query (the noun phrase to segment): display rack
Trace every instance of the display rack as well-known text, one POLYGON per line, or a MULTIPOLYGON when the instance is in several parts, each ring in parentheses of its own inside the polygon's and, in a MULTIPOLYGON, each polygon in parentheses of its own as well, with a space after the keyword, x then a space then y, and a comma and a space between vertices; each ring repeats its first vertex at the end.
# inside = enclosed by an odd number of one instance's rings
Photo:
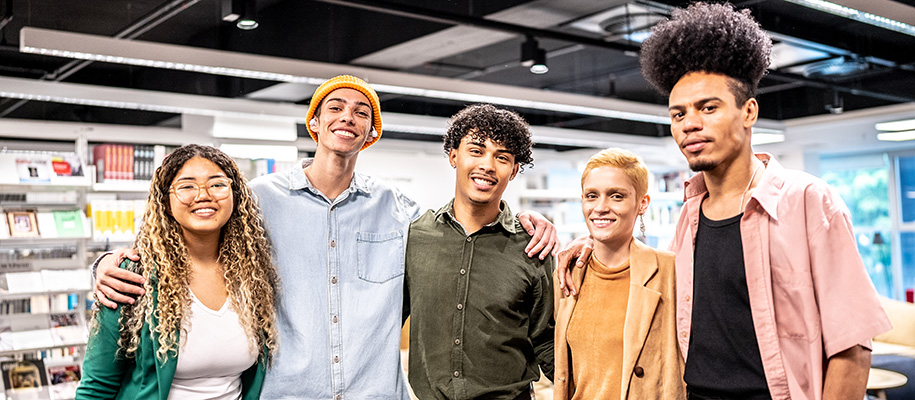
MULTIPOLYGON (((87 313, 92 280, 88 265, 95 256, 94 250, 127 245, 133 240, 135 216, 142 217, 142 206, 136 203, 145 199, 149 180, 110 179, 102 183, 95 183, 96 167, 85 162, 89 155, 64 152, 2 151, 0 155, 0 365, 3 387, 0 398, 72 399, 81 374, 80 367, 88 337, 87 313), (24 388, 26 381, 40 383, 40 388, 24 388), (129 203, 130 213, 115 206, 129 203), (93 202, 96 206, 95 219, 90 206, 93 202)), ((85 142, 75 148, 89 149, 85 142)))

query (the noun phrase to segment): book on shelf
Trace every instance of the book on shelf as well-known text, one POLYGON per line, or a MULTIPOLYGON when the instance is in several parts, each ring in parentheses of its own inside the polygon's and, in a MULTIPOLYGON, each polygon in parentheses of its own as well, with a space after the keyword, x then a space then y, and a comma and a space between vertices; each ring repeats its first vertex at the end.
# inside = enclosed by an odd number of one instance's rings
POLYGON ((113 200, 99 199, 90 201, 89 206, 92 216, 93 239, 97 241, 111 240, 116 241, 132 241, 136 232, 139 229, 146 205, 146 200, 113 200))
POLYGON ((12 360, 0 362, 0 371, 5 389, 7 399, 50 399, 49 388, 48 390, 49 382, 43 360, 30 360, 12 360))
POLYGON ((84 224, 84 214, 79 210, 56 210, 52 212, 53 216, 54 224, 56 231, 58 237, 87 237, 84 224))
POLYGON ((47 365, 47 374, 49 383, 50 399, 71 399, 75 398, 76 392, 82 373, 80 364, 76 362, 71 362, 51 364, 47 365))
MULTIPOLYGON (((99 144, 94 146, 92 153, 93 157, 93 163, 96 167, 97 181, 100 182, 124 180, 151 180, 156 167, 162 161, 157 158, 157 148, 162 146, 122 144, 99 144)), ((164 146, 162 152, 164 153, 164 146)))
POLYGON ((35 210, 8 210, 6 213, 6 218, 9 230, 9 235, 12 237, 39 237, 39 230, 37 216, 35 210))
POLYGON ((20 183, 49 183, 51 174, 51 163, 49 157, 41 155, 30 156, 24 155, 16 158, 16 167, 20 183))
POLYGON ((9 151, 2 151, 0 155, 0 183, 7 184, 64 184, 77 182, 82 186, 84 174, 82 163, 77 154, 72 152, 9 151))

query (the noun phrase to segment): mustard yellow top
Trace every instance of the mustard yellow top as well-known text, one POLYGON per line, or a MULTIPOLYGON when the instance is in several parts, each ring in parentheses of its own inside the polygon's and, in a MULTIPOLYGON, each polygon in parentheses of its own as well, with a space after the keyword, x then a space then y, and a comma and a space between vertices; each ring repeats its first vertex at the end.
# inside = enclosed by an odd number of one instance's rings
POLYGON ((621 395, 624 328, 628 305, 630 278, 630 264, 628 260, 623 264, 614 268, 607 267, 592 257, 580 289, 581 294, 570 320, 568 331, 568 342, 571 353, 573 375, 576 377, 575 390, 571 400, 588 399, 619 399, 621 395))

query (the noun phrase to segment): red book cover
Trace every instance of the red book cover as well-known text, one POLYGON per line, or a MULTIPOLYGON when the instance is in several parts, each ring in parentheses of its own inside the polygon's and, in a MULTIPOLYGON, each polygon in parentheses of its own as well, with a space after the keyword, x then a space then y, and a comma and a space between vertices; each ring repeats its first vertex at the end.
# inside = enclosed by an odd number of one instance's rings
POLYGON ((97 170, 96 174, 98 182, 102 182, 107 179, 110 179, 108 161, 108 147, 111 145, 100 144, 102 145, 96 145, 93 150, 93 164, 95 165, 97 170))

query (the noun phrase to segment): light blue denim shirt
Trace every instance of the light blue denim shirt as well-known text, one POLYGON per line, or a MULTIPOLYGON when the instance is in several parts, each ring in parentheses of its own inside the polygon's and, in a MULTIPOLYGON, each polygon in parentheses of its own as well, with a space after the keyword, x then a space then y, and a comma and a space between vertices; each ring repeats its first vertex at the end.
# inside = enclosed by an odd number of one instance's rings
MULTIPOLYGON (((261 397, 267 399, 409 399, 399 351, 403 291, 404 249, 410 223, 420 215, 418 206, 393 187, 381 181, 356 173, 348 188, 334 200, 329 199, 311 185, 301 166, 293 169, 251 180, 251 185, 261 208, 279 272, 280 284, 278 308, 279 352, 267 373, 261 397)), ((311 164, 311 159, 303 161, 302 167, 311 164)))

